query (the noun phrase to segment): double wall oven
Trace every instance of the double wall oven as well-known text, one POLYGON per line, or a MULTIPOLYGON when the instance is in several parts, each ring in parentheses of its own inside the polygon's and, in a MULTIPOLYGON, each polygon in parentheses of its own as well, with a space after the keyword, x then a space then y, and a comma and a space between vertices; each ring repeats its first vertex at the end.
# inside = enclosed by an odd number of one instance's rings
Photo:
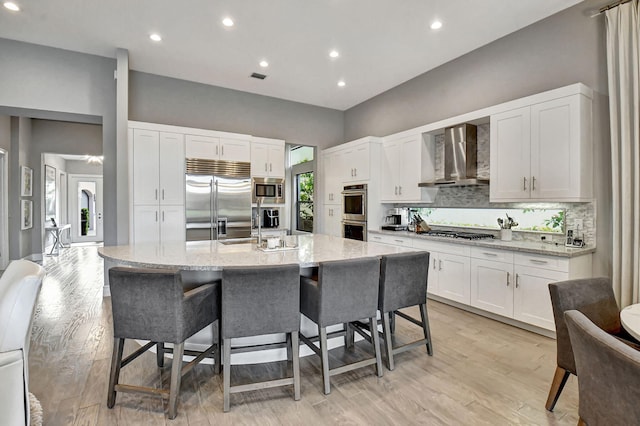
POLYGON ((363 241, 367 241, 367 184, 361 184, 359 185, 353 185, 345 186, 342 191, 343 201, 342 234, 344 238, 353 239, 363 241))

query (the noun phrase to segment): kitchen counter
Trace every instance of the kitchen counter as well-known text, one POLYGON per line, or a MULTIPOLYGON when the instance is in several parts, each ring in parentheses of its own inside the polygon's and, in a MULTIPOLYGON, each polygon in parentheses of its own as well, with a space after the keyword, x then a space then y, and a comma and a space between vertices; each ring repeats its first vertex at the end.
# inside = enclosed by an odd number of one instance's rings
POLYGON ((377 243, 356 241, 322 234, 304 235, 288 236, 287 241, 297 239, 298 249, 268 252, 258 250, 256 243, 227 244, 217 241, 168 242, 160 244, 142 244, 115 246, 107 246, 99 248, 98 252, 101 257, 116 264, 139 267, 171 268, 189 271, 220 271, 226 266, 248 266, 298 263, 302 269, 318 266, 320 262, 351 259, 411 251, 412 249, 391 246, 377 243))
POLYGON ((498 238, 492 239, 469 240, 460 238, 440 237, 423 234, 417 234, 413 232, 403 231, 369 230, 368 233, 394 236, 404 238, 410 238, 437 242, 475 246, 514 251, 546 255, 564 257, 570 258, 595 252, 595 246, 590 246, 579 248, 572 248, 548 243, 527 241, 503 241, 498 238))

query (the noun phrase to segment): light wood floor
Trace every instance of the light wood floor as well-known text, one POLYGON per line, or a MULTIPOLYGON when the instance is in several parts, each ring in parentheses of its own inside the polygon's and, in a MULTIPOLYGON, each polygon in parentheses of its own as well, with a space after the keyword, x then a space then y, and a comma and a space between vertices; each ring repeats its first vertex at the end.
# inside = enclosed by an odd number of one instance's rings
MULTIPOLYGON (((429 314, 434 344, 434 356, 430 357, 420 348, 398 355, 395 370, 378 379, 371 367, 332 377, 332 394, 325 396, 322 392, 319 359, 314 356, 301 359, 302 399, 296 403, 292 398, 292 390, 286 387, 232 395, 230 413, 222 413, 222 377, 214 375, 211 365, 200 365, 183 378, 178 417, 172 421, 165 419, 166 404, 160 398, 119 394, 114 409, 106 409, 106 394, 112 339, 109 299, 102 298, 103 268, 96 247, 84 246, 63 250, 59 257, 46 257, 44 263, 47 273, 38 302, 33 331, 30 356, 30 390, 41 400, 46 425, 185 425, 248 424, 271 425, 325 424, 376 425, 397 424, 464 425, 562 424, 575 425, 577 421, 577 380, 571 376, 553 414, 543 409, 555 365, 555 341, 435 302, 429 301, 429 314)), ((156 368, 155 355, 149 353, 123 369, 122 378, 125 382, 148 385, 168 384, 171 362, 166 362, 163 370, 156 368)), ((270 377, 286 367, 283 362, 272 365, 236 368, 232 380, 260 376, 270 377)), ((417 336, 418 328, 398 318, 397 335, 417 336)), ((339 358, 352 356, 337 348, 334 355, 339 358)), ((125 353, 133 351, 135 342, 125 347, 125 353)))

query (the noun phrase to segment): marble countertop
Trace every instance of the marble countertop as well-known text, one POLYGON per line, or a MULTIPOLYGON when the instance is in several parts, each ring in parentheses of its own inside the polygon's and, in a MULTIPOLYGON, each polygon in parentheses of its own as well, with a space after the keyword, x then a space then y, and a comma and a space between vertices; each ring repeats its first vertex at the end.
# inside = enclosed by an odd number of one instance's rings
POLYGON ((506 250, 571 258, 595 252, 595 246, 588 246, 580 248, 565 247, 564 245, 559 245, 541 242, 523 241, 503 241, 499 239, 465 240, 467 239, 431 236, 424 234, 418 234, 406 231, 396 231, 370 230, 369 233, 387 235, 439 242, 455 244, 461 244, 469 246, 475 246, 506 250))
POLYGON ((298 250, 271 251, 260 251, 255 243, 234 244, 226 245, 218 241, 169 242, 161 244, 141 244, 101 247, 98 251, 100 256, 117 264, 139 267, 157 267, 199 271, 220 271, 226 266, 272 265, 297 263, 302 267, 311 267, 318 266, 320 262, 376 256, 413 251, 413 249, 404 248, 371 242, 364 242, 319 234, 288 236, 286 241, 297 240, 298 250))

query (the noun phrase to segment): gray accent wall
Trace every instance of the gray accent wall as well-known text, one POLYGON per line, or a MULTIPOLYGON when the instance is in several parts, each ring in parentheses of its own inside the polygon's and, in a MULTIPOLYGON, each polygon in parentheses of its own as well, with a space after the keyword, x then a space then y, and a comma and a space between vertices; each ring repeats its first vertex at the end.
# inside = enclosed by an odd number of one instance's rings
POLYGON ((597 248, 593 270, 596 275, 611 275, 611 199, 610 195, 611 179, 609 122, 604 16, 590 18, 590 11, 603 2, 588 0, 458 58, 345 111, 345 140, 353 140, 367 135, 384 136, 504 102, 582 81, 594 90, 593 115, 594 159, 594 191, 597 201, 597 248))
POLYGON ((341 111, 213 86, 140 72, 130 71, 129 116, 131 120, 239 133, 271 138, 284 139, 287 143, 317 146, 321 149, 344 142, 344 113, 341 111))
MULTIPOLYGON (((11 146, 9 156, 9 222, 9 259, 17 259, 30 256, 33 252, 32 245, 33 228, 24 230, 21 229, 22 220, 21 199, 35 201, 37 194, 35 185, 37 168, 29 161, 31 148, 31 119, 22 117, 11 117, 11 146), (30 167, 33 171, 33 192, 31 197, 21 197, 21 166, 30 167)), ((35 202, 33 206, 34 211, 33 220, 35 225, 35 202)))
POLYGON ((7 116, 0 115, 0 149, 4 149, 8 152, 10 150, 11 128, 11 117, 7 116))

